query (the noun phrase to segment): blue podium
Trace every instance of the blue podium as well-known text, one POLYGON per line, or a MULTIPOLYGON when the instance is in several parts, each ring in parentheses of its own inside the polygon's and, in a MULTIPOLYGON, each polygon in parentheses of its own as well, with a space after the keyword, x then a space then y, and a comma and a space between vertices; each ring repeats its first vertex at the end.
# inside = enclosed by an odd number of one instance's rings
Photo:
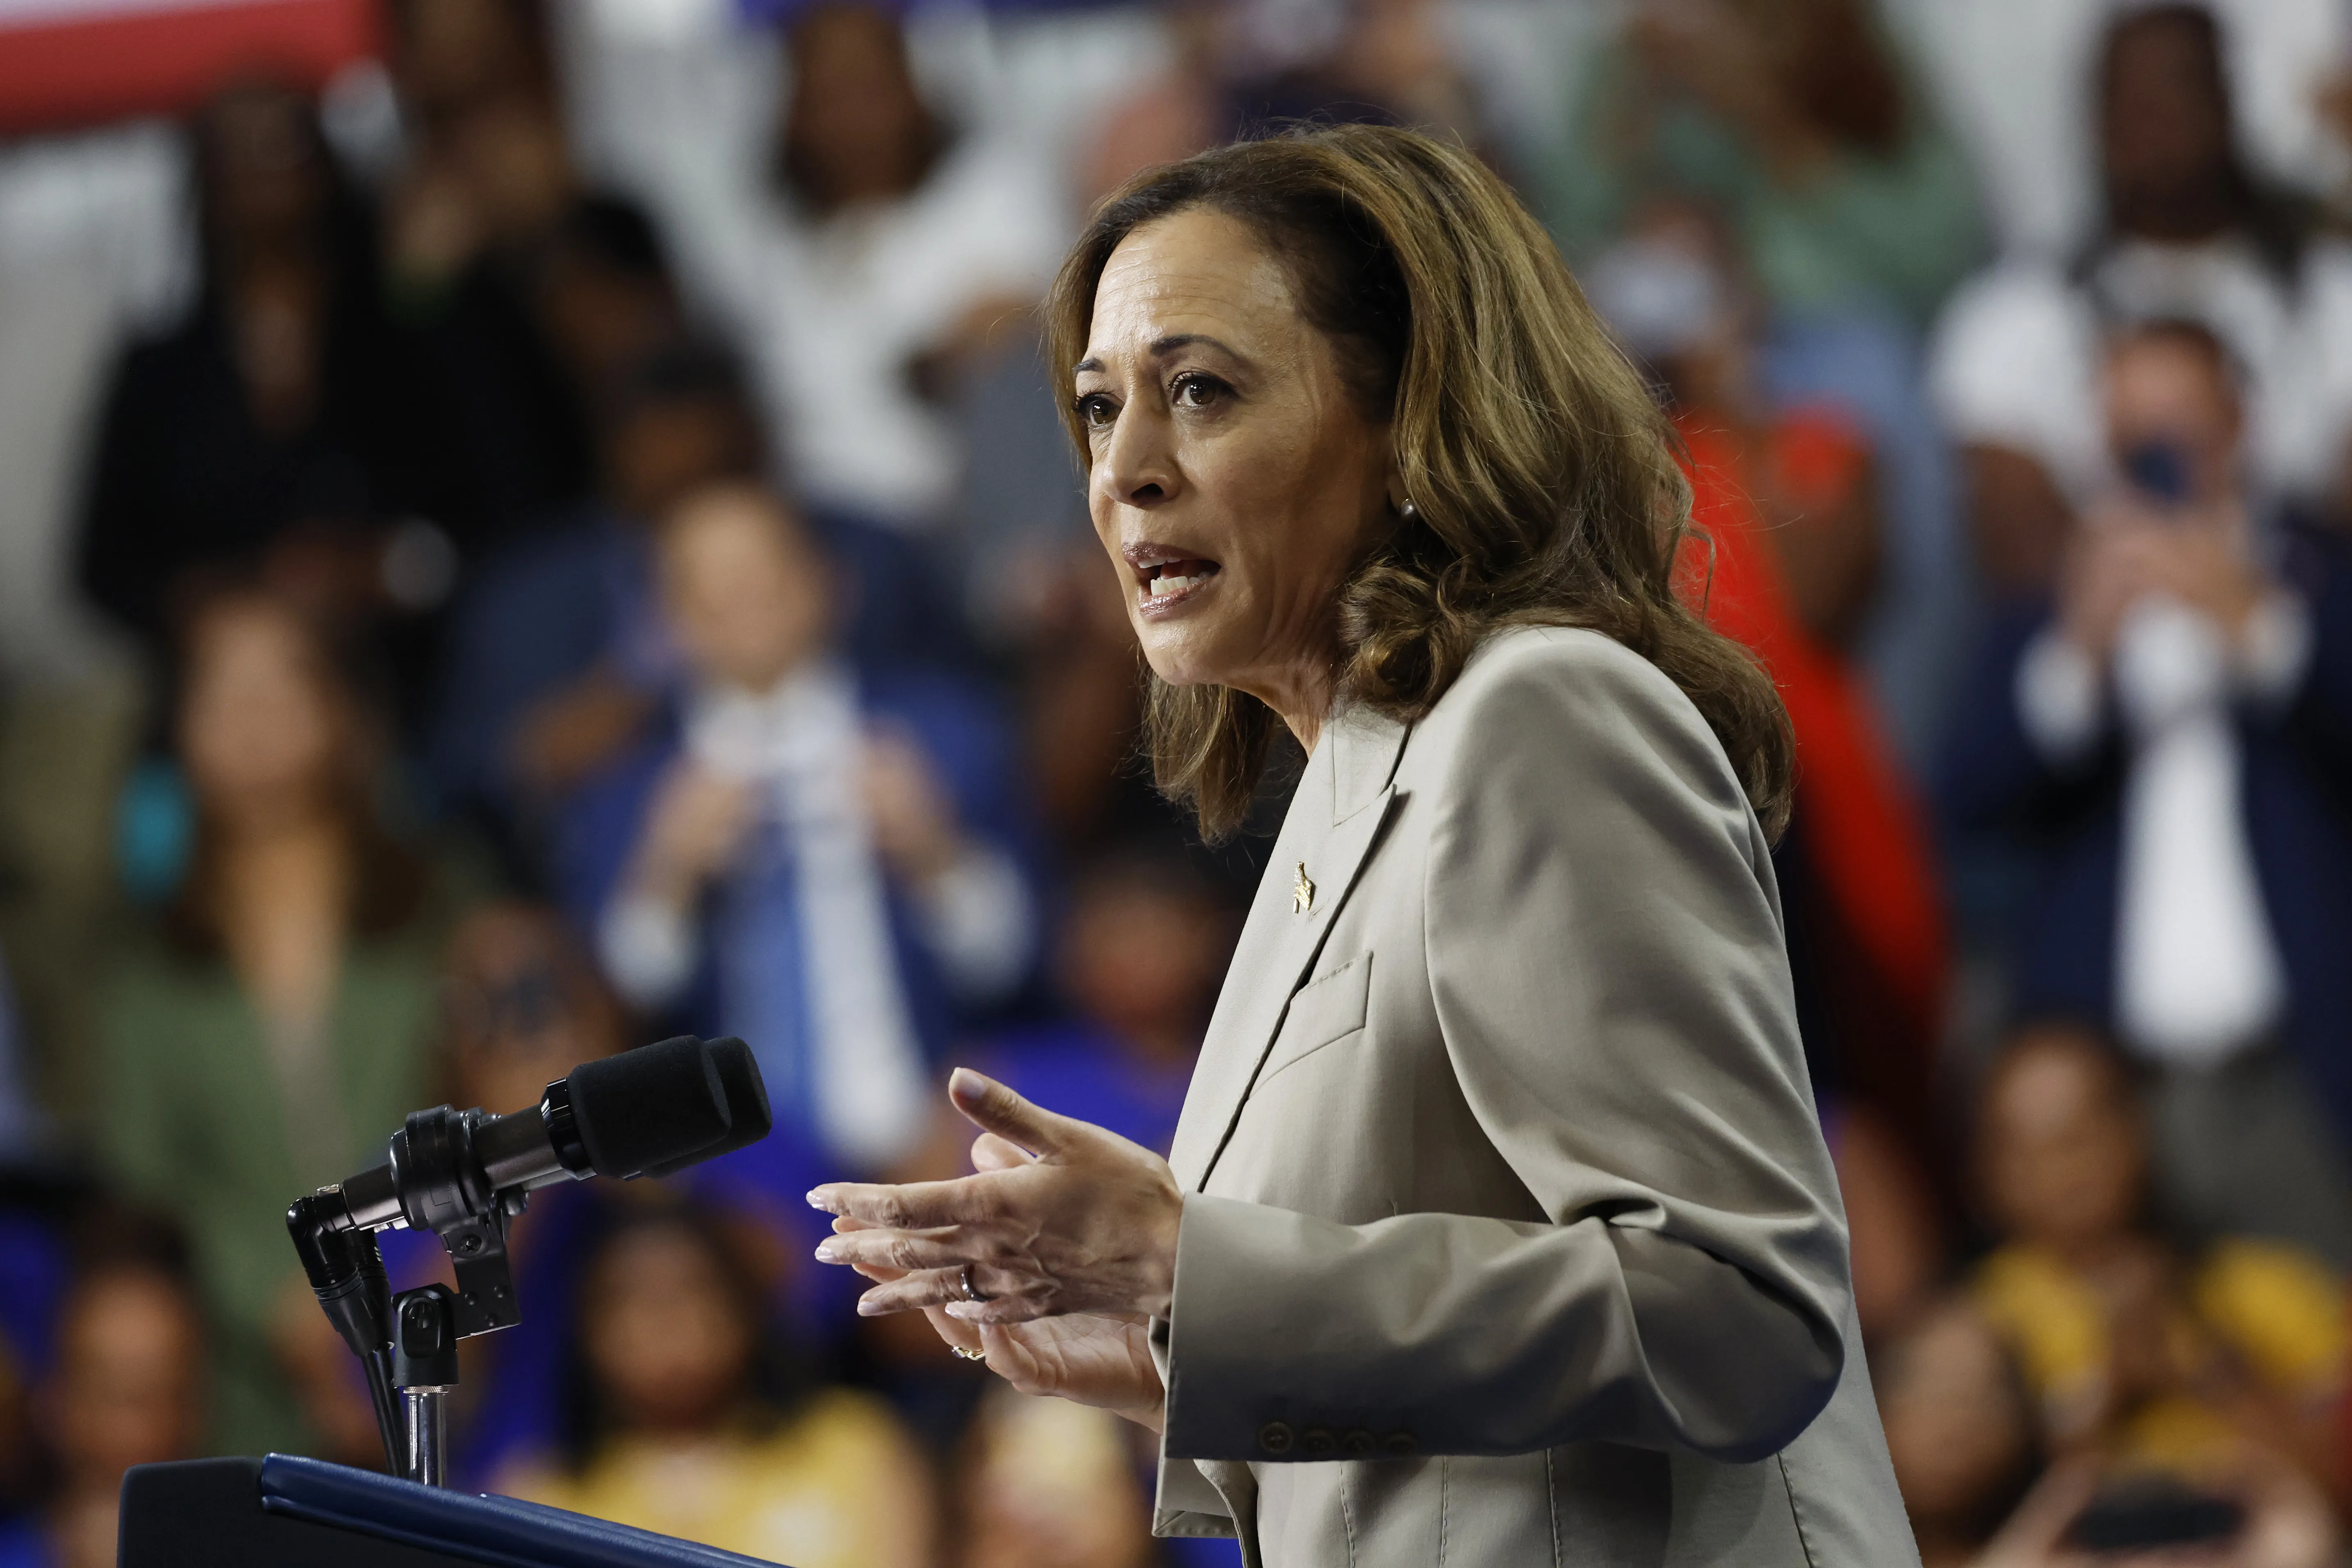
POLYGON ((773 1568, 758 1560, 510 1499, 467 1494, 303 1458, 272 1455, 263 1459, 225 1458, 136 1467, 124 1479, 118 1568, 423 1568, 448 1564, 488 1564, 499 1568, 773 1568))

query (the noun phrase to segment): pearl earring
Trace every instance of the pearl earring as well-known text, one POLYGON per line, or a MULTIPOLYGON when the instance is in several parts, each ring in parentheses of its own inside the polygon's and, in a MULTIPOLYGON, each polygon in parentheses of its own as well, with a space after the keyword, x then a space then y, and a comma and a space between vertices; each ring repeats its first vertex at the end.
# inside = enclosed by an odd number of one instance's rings
POLYGON ((1411 500, 1405 500, 1399 508, 1400 521, 1408 525, 1419 521, 1421 515, 1417 507, 1411 500))

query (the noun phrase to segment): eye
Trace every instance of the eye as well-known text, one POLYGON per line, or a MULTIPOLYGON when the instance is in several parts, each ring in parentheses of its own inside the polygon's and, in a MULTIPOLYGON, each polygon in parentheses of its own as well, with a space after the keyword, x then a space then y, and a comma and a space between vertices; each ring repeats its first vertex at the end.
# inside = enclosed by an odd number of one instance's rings
POLYGON ((1178 407, 1197 410, 1211 407, 1230 393, 1231 387, 1217 378, 1202 372, 1188 372, 1178 376, 1171 385, 1171 399, 1178 407))
POLYGON ((1089 430, 1107 430, 1116 420, 1118 408, 1108 396, 1098 393, 1081 395, 1076 400, 1074 406, 1082 426, 1089 430))

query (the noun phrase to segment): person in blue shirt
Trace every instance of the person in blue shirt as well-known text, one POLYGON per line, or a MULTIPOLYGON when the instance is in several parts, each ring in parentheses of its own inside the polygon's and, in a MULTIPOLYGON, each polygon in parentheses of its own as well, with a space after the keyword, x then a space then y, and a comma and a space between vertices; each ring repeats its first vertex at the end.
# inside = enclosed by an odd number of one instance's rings
POLYGON ((694 493, 662 518, 654 550, 658 604, 682 671, 673 694, 641 738, 572 794, 559 815, 553 849, 560 899, 594 940, 607 974, 639 1012, 701 1035, 740 1035, 757 1054, 776 1111, 777 1133, 762 1146, 781 1192, 796 1198, 816 1168, 882 1171, 905 1155, 925 1129, 936 1066, 950 1037, 1021 987, 1034 950, 1033 897, 1022 861, 1006 741, 982 692, 947 675, 859 661, 841 647, 842 579, 811 527, 772 489, 726 482, 694 493))

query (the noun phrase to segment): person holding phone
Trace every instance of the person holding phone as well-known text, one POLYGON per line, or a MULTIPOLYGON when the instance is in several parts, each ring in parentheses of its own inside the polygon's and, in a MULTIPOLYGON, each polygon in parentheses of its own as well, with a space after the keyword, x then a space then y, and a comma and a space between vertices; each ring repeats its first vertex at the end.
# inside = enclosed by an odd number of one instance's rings
POLYGON ((2340 538, 2294 526, 2263 504, 2244 459, 2245 402, 2236 364, 2215 332, 2188 321, 2157 320, 2118 329, 2105 348, 2102 373, 2111 479, 2071 537, 2055 595, 2011 612, 1995 630, 1949 752, 1947 796, 1962 827, 2009 837, 2037 872, 2016 933, 2014 1004, 2021 1016, 2071 1016, 2101 1026, 2154 1072, 2157 1186, 2170 1215, 2197 1236, 2252 1232, 2302 1242, 2341 1267, 2352 1262, 2352 1216, 2342 1146, 2352 1121, 2352 840, 2336 809, 2352 774, 2352 559, 2340 538))

